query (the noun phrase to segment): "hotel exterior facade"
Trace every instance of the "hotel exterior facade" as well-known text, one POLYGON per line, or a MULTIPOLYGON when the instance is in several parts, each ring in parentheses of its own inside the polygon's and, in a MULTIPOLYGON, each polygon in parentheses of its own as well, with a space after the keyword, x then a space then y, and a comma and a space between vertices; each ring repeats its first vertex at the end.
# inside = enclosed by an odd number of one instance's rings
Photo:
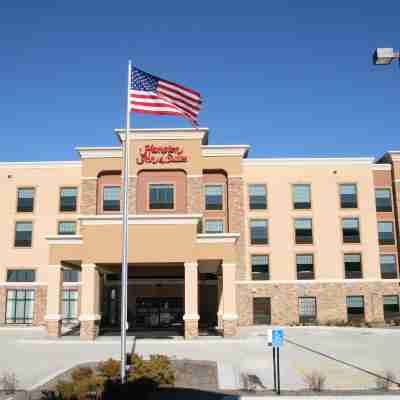
MULTIPOLYGON (((131 329, 179 329, 187 339, 196 337, 201 329, 216 329, 226 336, 236 335, 238 326, 258 324, 283 324, 361 320, 378 324, 399 319, 398 216, 400 204, 400 152, 389 152, 377 161, 371 158, 248 159, 249 145, 208 145, 208 129, 131 129, 128 138, 130 152, 129 179, 129 225, 128 322, 131 329)), ((1 205, 0 252, 0 325, 44 325, 50 337, 60 337, 64 324, 80 324, 80 338, 94 340, 101 330, 119 326, 122 220, 121 215, 122 147, 76 148, 81 160, 63 162, 0 163, 1 205)), ((115 130, 118 137, 124 141, 125 130, 115 130)))

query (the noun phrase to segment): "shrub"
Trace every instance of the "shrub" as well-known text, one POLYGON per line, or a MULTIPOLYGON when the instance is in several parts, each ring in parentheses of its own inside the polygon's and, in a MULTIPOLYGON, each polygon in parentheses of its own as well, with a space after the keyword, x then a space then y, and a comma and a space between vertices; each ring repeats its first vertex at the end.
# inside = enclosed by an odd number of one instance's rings
POLYGON ((128 378, 131 383, 140 380, 147 382, 149 380, 154 381, 157 385, 164 384, 174 384, 175 380, 175 369, 168 357, 163 355, 151 355, 149 360, 145 360, 138 355, 134 354, 131 361, 131 367, 128 378))
POLYGON ((101 362, 97 365, 97 369, 100 375, 105 378, 111 379, 119 376, 120 374, 120 362, 111 358, 103 362, 101 362))
POLYGON ((94 372, 91 368, 87 367, 77 367, 79 368, 75 368, 71 373, 72 380, 75 382, 77 382, 90 378, 92 378, 94 374, 94 372))
POLYGON ((377 389, 385 391, 389 390, 392 383, 391 381, 395 381, 396 380, 396 376, 395 375, 392 371, 386 370, 384 372, 382 377, 377 377, 376 380, 376 385, 377 389))
POLYGON ((303 377, 303 381, 304 381, 308 389, 315 392, 321 392, 324 388, 324 387, 326 380, 326 376, 321 372, 317 370, 313 370, 313 371, 306 373, 304 373, 303 377))
POLYGON ((1 375, 0 379, 0 383, 3 389, 7 395, 12 394, 14 394, 17 388, 18 381, 14 372, 8 371, 10 372, 5 372, 1 375))
POLYGON ((60 381, 58 381, 56 386, 56 390, 60 397, 64 400, 69 400, 73 398, 74 398, 75 394, 74 389, 74 383, 70 382, 60 381))

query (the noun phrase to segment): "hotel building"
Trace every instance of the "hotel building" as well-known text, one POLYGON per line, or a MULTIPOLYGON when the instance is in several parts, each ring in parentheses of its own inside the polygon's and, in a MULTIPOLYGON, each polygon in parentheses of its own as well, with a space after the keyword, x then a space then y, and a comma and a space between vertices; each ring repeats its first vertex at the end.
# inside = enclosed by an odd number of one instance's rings
MULTIPOLYGON (((194 129, 131 129, 128 138, 130 152, 129 179, 129 224, 128 321, 131 329, 177 329, 187 338, 197 337, 199 330, 217 329, 225 336, 235 336, 238 326, 258 324, 287 324, 318 321, 322 323, 353 320, 379 323, 399 319, 398 217, 400 202, 400 152, 390 151, 381 158, 314 158, 248 159, 249 145, 208 145, 208 129, 194 129)), ((119 327, 122 220, 121 213, 122 147, 76 148, 80 161, 0 163, 1 204, 0 251, 0 325, 44 325, 50 337, 60 337, 63 324, 79 323, 81 338, 91 340, 104 330, 119 327)), ((119 140, 125 140, 125 130, 115 130, 119 140)))

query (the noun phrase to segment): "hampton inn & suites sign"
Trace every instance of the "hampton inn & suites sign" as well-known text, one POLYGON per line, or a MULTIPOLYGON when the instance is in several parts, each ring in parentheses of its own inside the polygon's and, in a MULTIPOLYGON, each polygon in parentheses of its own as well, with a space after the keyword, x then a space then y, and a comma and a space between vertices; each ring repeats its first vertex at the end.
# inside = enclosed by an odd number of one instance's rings
POLYGON ((176 163, 187 162, 188 158, 184 153, 183 147, 179 146, 165 145, 145 145, 144 147, 140 147, 138 152, 139 154, 135 161, 138 165, 147 164, 163 164, 176 163))

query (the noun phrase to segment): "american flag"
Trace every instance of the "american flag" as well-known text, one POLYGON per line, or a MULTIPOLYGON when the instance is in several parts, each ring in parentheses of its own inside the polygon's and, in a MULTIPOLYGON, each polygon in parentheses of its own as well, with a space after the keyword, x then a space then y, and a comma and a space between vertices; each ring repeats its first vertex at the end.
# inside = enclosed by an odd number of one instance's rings
POLYGON ((131 83, 129 93, 129 110, 132 112, 137 112, 160 115, 178 115, 186 117, 195 125, 197 125, 197 117, 200 110, 201 102, 201 96, 198 92, 183 86, 160 78, 140 70, 134 67, 131 72, 131 83))

